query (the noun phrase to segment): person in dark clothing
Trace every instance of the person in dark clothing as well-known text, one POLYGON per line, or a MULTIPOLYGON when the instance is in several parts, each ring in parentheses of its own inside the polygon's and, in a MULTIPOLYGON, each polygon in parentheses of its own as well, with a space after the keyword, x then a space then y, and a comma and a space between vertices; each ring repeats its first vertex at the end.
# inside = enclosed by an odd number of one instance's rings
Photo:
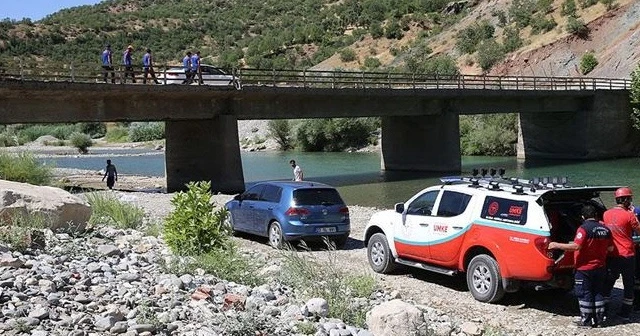
POLYGON ((117 173, 116 166, 111 163, 111 160, 107 159, 107 165, 105 169, 105 173, 102 179, 103 182, 107 177, 107 187, 111 190, 112 190, 115 183, 118 179, 118 175, 117 173))
POLYGON ((617 189, 614 194, 616 206, 606 211, 603 216, 603 221, 607 228, 611 231, 614 245, 614 249, 607 260, 608 274, 609 274, 605 289, 605 299, 609 301, 612 290, 617 279, 622 275, 623 289, 623 298, 621 308, 617 315, 627 322, 633 309, 634 295, 634 280, 636 263, 635 258, 635 248, 632 236, 634 231, 640 234, 640 224, 635 216, 631 207, 633 194, 630 188, 626 187, 622 187, 617 189))
POLYGON ((579 303, 581 318, 576 324, 580 327, 593 327, 602 326, 606 321, 606 303, 604 295, 605 283, 607 278, 606 257, 609 252, 613 250, 613 244, 611 231, 596 219, 598 213, 593 205, 585 205, 582 209, 583 224, 578 228, 573 242, 568 243, 550 242, 548 249, 558 249, 568 251, 575 251, 575 284, 574 289, 579 303))
POLYGON ((133 67, 132 54, 133 50, 133 46, 129 45, 123 54, 123 64, 125 68, 123 83, 126 83, 126 79, 130 76, 132 78, 132 82, 136 84, 136 81, 133 67))
POLYGON ((190 84, 192 81, 192 76, 191 67, 192 69, 191 62, 191 55, 192 55, 190 51, 188 51, 183 59, 183 68, 185 72, 185 79, 182 84, 190 84))
POLYGON ((103 72, 103 79, 106 84, 107 82, 109 74, 110 72, 111 76, 111 83, 115 83, 115 73, 112 62, 112 54, 111 47, 108 43, 105 47, 105 49, 102 53, 101 57, 103 72))
POLYGON ((156 84, 160 84, 155 75, 155 72, 153 66, 153 57, 151 51, 151 49, 147 48, 146 53, 143 57, 142 62, 143 60, 143 72, 144 70, 143 84, 146 84, 147 80, 147 78, 150 74, 151 79, 153 79, 155 83, 156 84))

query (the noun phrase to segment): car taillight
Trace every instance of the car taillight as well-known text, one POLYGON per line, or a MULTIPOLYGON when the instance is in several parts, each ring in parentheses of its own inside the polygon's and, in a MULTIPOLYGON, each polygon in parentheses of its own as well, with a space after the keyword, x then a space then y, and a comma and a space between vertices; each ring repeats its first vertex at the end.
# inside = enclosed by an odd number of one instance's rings
POLYGON ((534 243, 536 247, 540 252, 542 254, 550 258, 553 258, 553 253, 548 248, 550 241, 548 237, 538 237, 534 239, 534 243))
POLYGON ((304 208, 300 208, 290 207, 285 213, 286 215, 291 216, 306 216, 310 214, 310 212, 308 209, 304 208))
POLYGON ((348 218, 349 218, 349 211, 348 207, 341 207, 339 211, 342 215, 342 219, 345 220, 348 218))

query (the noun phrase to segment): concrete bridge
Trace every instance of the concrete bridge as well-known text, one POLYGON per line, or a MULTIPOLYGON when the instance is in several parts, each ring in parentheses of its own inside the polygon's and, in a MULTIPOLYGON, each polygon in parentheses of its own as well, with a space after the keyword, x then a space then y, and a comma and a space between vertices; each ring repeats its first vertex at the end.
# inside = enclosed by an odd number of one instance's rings
POLYGON ((168 191, 182 190, 187 182, 197 180, 211 180, 214 191, 233 193, 245 190, 236 120, 251 119, 362 117, 373 116, 382 117, 382 169, 451 172, 461 170, 459 131, 459 114, 520 113, 520 136, 517 154, 523 158, 599 159, 635 155, 638 139, 630 126, 629 81, 608 79, 458 76, 446 78, 430 77, 423 79, 405 76, 401 81, 388 74, 377 80, 364 79, 364 73, 353 73, 348 81, 341 75, 311 77, 308 73, 275 77, 269 71, 262 77, 243 75, 241 89, 192 85, 117 85, 83 81, 66 82, 44 81, 0 76, 0 124, 112 121, 166 121, 166 175, 168 191))

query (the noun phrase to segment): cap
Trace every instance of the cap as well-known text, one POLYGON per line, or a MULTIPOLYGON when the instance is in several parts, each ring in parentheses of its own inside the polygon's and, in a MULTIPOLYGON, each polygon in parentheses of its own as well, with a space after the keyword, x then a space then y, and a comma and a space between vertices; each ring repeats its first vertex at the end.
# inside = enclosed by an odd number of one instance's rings
POLYGON ((133 47, 134 46, 130 45, 126 48, 129 49, 133 49, 133 47))

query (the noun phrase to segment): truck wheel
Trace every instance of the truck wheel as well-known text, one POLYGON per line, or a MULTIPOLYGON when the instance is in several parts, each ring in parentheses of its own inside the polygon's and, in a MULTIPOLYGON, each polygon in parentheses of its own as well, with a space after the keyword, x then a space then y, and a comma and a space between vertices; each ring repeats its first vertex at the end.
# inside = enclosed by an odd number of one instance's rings
POLYGON ((374 272, 386 274, 392 272, 396 268, 396 264, 394 260, 385 235, 382 233, 376 233, 369 240, 367 248, 367 254, 369 263, 374 272))
POLYGON ((498 265, 495 259, 490 256, 483 254, 474 257, 469 264, 466 275, 468 288, 475 299, 482 302, 493 303, 499 301, 504 296, 505 292, 503 287, 498 265))

